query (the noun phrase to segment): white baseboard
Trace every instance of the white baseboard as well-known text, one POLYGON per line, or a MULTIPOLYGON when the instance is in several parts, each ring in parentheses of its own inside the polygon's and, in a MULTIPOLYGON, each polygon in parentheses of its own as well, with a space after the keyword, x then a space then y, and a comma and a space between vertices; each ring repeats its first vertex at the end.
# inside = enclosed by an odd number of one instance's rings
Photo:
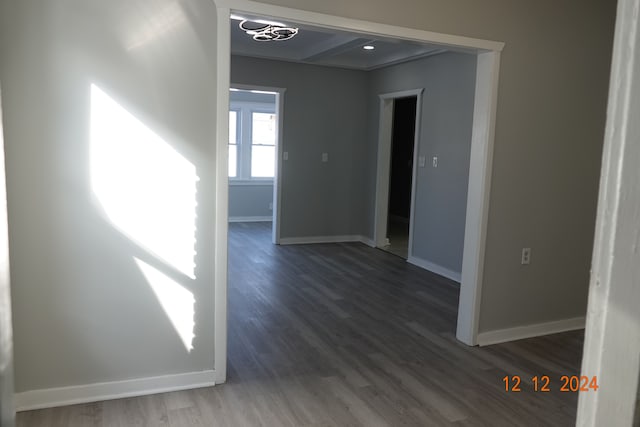
POLYGON ((361 239, 359 241, 364 244, 370 247, 375 248, 376 248, 376 245, 374 240, 368 237, 364 236, 357 236, 361 239))
POLYGON ((494 344, 541 336, 581 329, 585 328, 585 317, 576 317, 567 319, 505 329, 483 332, 478 334, 478 345, 483 346, 494 344))
POLYGON ((228 218, 228 222, 270 222, 273 220, 272 216, 233 216, 235 217, 230 217, 228 218))
POLYGON ((338 235, 334 236, 318 236, 298 237, 280 238, 280 245, 310 244, 325 243, 339 243, 360 242, 371 247, 375 247, 373 240, 361 235, 338 235))
POLYGON ((215 385, 215 370, 204 371, 120 381, 36 390, 16 393, 14 398, 16 411, 22 411, 62 406, 145 395, 212 386, 215 385))
POLYGON ((461 282, 461 272, 457 272, 446 268, 439 265, 423 259, 414 256, 410 256, 407 260, 407 262, 449 279, 459 283, 461 282))

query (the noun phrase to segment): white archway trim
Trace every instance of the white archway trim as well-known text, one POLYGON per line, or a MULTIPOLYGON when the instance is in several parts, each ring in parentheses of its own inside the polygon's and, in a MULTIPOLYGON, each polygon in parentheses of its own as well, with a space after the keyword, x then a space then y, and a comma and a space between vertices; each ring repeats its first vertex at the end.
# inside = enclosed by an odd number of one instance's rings
POLYGON ((640 166, 640 125, 637 118, 640 113, 640 45, 640 0, 620 0, 618 4, 612 67, 598 205, 585 338, 581 376, 597 378, 599 389, 580 392, 576 425, 587 427, 608 425, 633 426, 637 402, 640 365, 640 278, 640 166))
POLYGON ((476 80, 468 188, 461 282, 456 338, 469 345, 478 345, 478 334, 486 237, 487 229, 495 127, 500 56, 499 51, 478 54, 477 62, 476 80))

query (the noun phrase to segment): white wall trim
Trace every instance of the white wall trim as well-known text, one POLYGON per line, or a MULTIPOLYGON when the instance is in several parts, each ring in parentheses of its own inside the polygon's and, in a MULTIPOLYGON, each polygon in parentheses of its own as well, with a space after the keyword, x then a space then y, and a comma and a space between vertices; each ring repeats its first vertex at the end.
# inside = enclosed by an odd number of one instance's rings
POLYGON ((456 334, 457 339, 469 345, 476 345, 479 327, 487 228, 488 223, 495 126, 497 110, 497 101, 500 60, 500 51, 477 54, 476 83, 474 105, 467 200, 461 281, 456 334))
POLYGON ((441 266, 435 263, 413 256, 408 256, 407 262, 424 269, 454 281, 460 283, 461 279, 461 273, 441 266))
POLYGON ((227 296, 228 243, 228 233, 229 181, 228 176, 229 104, 230 70, 230 9, 217 7, 217 54, 216 85, 217 101, 216 108, 217 114, 215 127, 216 131, 215 188, 215 206, 214 233, 210 237, 214 242, 214 284, 214 322, 213 326, 214 336, 214 366, 216 377, 216 383, 226 382, 227 364, 227 296))
POLYGON ((278 121, 276 143, 276 160, 273 193, 273 211, 272 244, 280 244, 281 232, 282 195, 283 156, 284 148, 283 140, 284 118, 284 108, 285 88, 274 88, 277 92, 276 101, 277 115, 278 121))
POLYGON ((234 217, 229 217, 229 221, 230 223, 235 222, 271 222, 273 218, 272 216, 232 216, 234 217))
POLYGON ((549 322, 498 330, 484 332, 478 333, 478 345, 483 346, 518 340, 564 332, 575 330, 584 329, 585 325, 585 316, 578 317, 549 322))
MULTIPOLYGON (((412 183, 410 204, 409 221, 408 258, 413 257, 414 238, 415 228, 415 218, 416 198, 418 179, 417 180, 418 170, 418 161, 420 154, 420 146, 422 123, 422 109, 424 88, 421 88, 417 94, 416 105, 416 109, 414 129, 414 142, 412 162, 412 183)), ((391 162, 390 157, 388 162, 391 162)), ((389 174, 389 180, 391 177, 389 174)))
POLYGON ((212 370, 195 372, 110 382, 27 391, 14 394, 16 411, 23 411, 85 403, 145 395, 212 386, 216 384, 216 373, 212 370))
POLYGON ((360 242, 372 248, 375 248, 376 246, 375 241, 372 239, 368 237, 364 236, 359 236, 360 238, 360 242))
POLYGON ((504 43, 500 42, 428 31, 414 29, 383 24, 337 16, 284 7, 247 0, 214 0, 218 8, 230 9, 240 13, 244 12, 286 19, 301 24, 320 26, 331 29, 353 31, 366 35, 390 37, 421 42, 428 41, 435 44, 439 44, 450 48, 475 49, 490 51, 501 51, 504 47, 504 43))
POLYGON ((310 244, 327 243, 342 243, 359 242, 371 247, 375 247, 373 240, 365 236, 359 235, 335 235, 333 236, 310 236, 300 237, 280 238, 280 244, 283 245, 310 244))
POLYGON ((599 194, 587 313, 587 325, 582 363, 582 375, 597 377, 601 388, 596 392, 581 392, 579 396, 576 425, 582 427, 594 427, 606 425, 627 426, 634 425, 634 412, 640 411, 637 401, 640 371, 640 311, 637 306, 640 299, 640 146, 640 125, 638 121, 640 114, 640 7, 640 0, 618 0, 615 31, 599 194))
POLYGON ((412 89, 393 92, 381 94, 378 95, 380 99, 388 100, 415 96, 419 96, 424 92, 424 88, 415 88, 417 89, 412 89))

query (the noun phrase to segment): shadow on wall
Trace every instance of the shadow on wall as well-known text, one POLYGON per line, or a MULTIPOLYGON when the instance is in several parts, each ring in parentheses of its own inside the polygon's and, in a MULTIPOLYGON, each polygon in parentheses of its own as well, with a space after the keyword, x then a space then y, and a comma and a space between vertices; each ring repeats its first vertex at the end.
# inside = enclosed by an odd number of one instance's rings
POLYGON ((150 286, 188 353, 193 349, 195 317, 195 298, 191 288, 195 279, 196 209, 196 186, 198 179, 195 166, 182 156, 166 142, 96 85, 92 83, 90 107, 90 165, 91 189, 104 216, 113 227, 127 238, 140 252, 131 256, 150 286))

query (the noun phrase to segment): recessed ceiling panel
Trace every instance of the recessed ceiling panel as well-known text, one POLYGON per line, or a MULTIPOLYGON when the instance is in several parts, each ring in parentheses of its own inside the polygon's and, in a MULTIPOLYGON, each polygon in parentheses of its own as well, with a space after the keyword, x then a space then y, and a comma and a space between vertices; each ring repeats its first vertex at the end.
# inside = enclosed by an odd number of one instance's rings
POLYGON ((318 60, 317 63, 323 65, 369 70, 375 69, 405 61, 443 52, 444 50, 432 46, 406 42, 392 42, 380 40, 374 40, 355 48, 324 58, 318 60), (365 50, 364 45, 375 47, 371 50, 365 50))
POLYGON ((297 62, 361 70, 370 70, 422 57, 441 53, 447 51, 442 46, 432 45, 403 40, 376 37, 360 34, 298 24, 274 18, 244 15, 240 17, 252 21, 272 22, 288 27, 294 27, 299 29, 298 33, 289 40, 281 41, 254 41, 252 34, 248 34, 239 27, 241 20, 237 19, 231 19, 231 54, 297 62), (374 46, 374 50, 366 50, 362 48, 366 45, 374 46))

